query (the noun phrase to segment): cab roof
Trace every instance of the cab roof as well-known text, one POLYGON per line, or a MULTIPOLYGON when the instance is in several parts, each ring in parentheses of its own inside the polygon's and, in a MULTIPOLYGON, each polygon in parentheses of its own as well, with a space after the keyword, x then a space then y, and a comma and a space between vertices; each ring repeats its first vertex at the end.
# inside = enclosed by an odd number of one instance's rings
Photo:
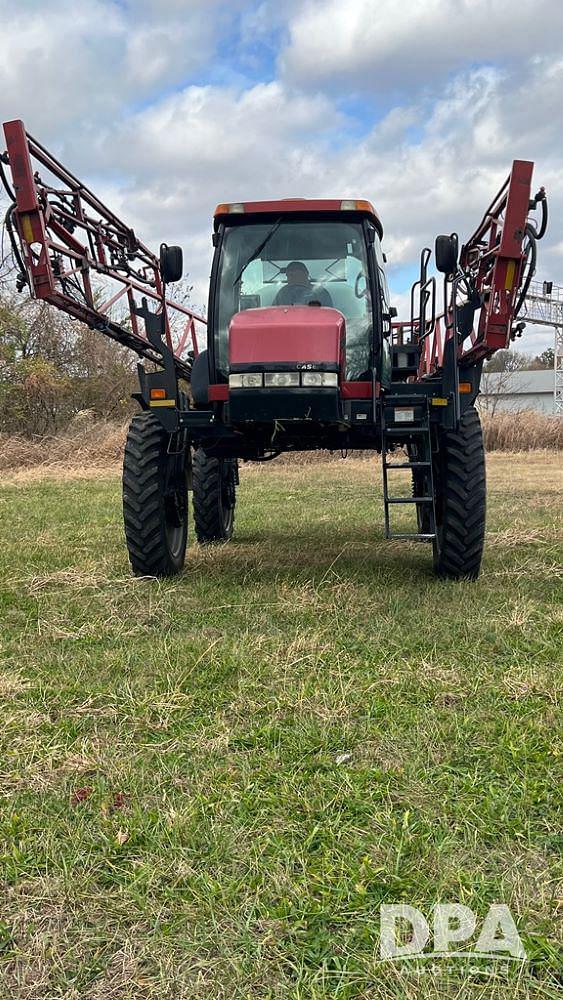
POLYGON ((371 218, 375 225, 381 238, 383 234, 383 229, 381 221, 372 204, 368 200, 340 199, 316 199, 292 198, 279 200, 230 203, 222 203, 217 206, 214 213, 215 229, 225 216, 238 216, 246 214, 272 214, 277 215, 337 213, 359 212, 371 218))

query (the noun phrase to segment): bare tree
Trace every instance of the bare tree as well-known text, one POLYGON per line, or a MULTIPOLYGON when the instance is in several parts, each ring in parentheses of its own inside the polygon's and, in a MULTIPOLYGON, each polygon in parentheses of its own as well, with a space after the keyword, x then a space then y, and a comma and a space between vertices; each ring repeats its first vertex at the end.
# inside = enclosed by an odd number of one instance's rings
POLYGON ((530 385, 522 381, 522 369, 505 369, 498 371, 492 371, 488 369, 484 371, 481 382, 481 393, 478 399, 479 410, 492 418, 502 405, 506 397, 514 393, 518 385, 519 391, 525 391, 530 385))

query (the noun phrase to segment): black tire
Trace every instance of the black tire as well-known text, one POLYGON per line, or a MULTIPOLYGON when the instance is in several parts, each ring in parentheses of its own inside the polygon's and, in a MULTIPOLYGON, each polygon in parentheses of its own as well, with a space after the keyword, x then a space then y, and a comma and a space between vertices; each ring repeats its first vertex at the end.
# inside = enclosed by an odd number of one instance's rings
POLYGON ((193 507, 195 531, 198 542, 202 544, 225 542, 231 539, 233 533, 236 498, 236 486, 238 482, 238 468, 236 459, 221 459, 207 455, 203 448, 198 448, 194 454, 192 467, 193 487, 193 507))
POLYGON ((479 416, 475 408, 471 407, 462 415, 458 432, 445 432, 440 441, 439 450, 434 468, 434 483, 436 495, 436 539, 434 543, 434 570, 439 577, 453 579, 476 579, 480 570, 485 536, 486 504, 485 455, 482 431, 479 416))
POLYGON ((152 413, 145 412, 135 415, 130 424, 125 447, 123 471, 123 503, 125 534, 131 567, 136 576, 171 576, 180 572, 184 564, 187 541, 187 508, 186 453, 182 443, 165 431, 158 419, 152 413))

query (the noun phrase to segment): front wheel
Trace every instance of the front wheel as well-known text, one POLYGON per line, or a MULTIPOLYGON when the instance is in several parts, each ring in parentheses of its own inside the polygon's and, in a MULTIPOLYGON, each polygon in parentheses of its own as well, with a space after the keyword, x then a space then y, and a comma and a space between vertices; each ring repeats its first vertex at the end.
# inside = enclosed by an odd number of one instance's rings
POLYGON ((456 432, 445 432, 441 437, 434 467, 435 511, 436 517, 436 537, 433 544, 434 552, 434 570, 439 577, 454 579, 476 579, 479 574, 484 544, 486 515, 485 455, 482 431, 479 416, 475 408, 471 407, 461 417, 459 428, 456 432))
POLYGON ((186 449, 180 435, 169 435, 153 414, 144 412, 134 416, 130 424, 125 447, 123 471, 123 504, 125 533, 130 562, 135 576, 171 576, 179 573, 184 564, 187 541, 187 522, 188 518, 186 464, 186 449))

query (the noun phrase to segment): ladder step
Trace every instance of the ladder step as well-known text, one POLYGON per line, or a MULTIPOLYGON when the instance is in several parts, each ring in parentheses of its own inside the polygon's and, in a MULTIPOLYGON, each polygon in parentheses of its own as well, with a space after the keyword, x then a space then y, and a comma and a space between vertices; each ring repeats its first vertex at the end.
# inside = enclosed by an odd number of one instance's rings
POLYGON ((424 405, 426 398, 425 394, 402 393, 395 393, 387 394, 386 392, 384 399, 385 405, 406 405, 410 404, 417 405, 424 405))
POLYGON ((427 468, 431 467, 431 462, 425 461, 418 461, 414 462, 410 462, 397 464, 384 463, 385 469, 404 469, 427 468))
POLYGON ((407 540, 416 540, 427 541, 434 540, 437 536, 433 533, 426 533, 428 534, 418 533, 411 534, 405 533, 393 533, 388 535, 388 539, 407 540))
POLYGON ((397 498, 387 497, 387 504, 405 504, 428 503, 433 503, 433 497, 413 497, 397 498))
POLYGON ((398 435, 413 434, 428 434, 429 431, 428 426, 419 427, 421 426, 411 427, 394 425, 390 427, 386 425, 385 432, 386 438, 390 439, 398 435))

